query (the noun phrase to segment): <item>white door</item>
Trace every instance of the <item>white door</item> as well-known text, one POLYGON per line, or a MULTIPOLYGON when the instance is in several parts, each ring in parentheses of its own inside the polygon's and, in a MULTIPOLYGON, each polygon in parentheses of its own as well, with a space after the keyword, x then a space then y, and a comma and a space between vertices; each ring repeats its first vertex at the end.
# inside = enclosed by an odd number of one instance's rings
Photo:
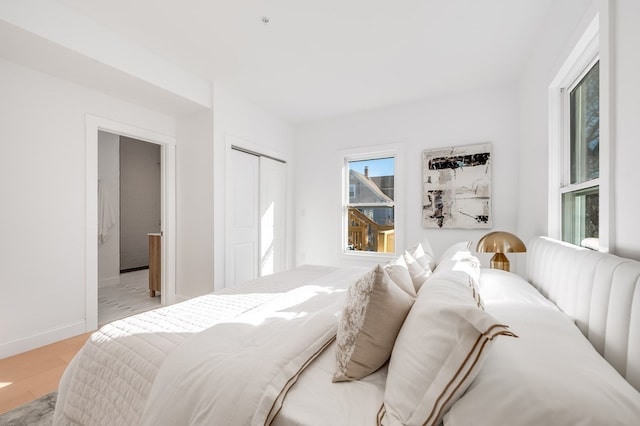
POLYGON ((285 232, 286 224, 286 166, 285 162, 231 148, 227 176, 229 180, 227 187, 227 236, 225 266, 225 286, 232 286, 256 278, 284 270, 286 266, 285 232))
POLYGON ((260 157, 260 277, 284 270, 286 266, 285 259, 285 234, 286 190, 286 167, 285 163, 265 157, 260 157))
POLYGON ((231 286, 258 277, 259 216, 260 162, 260 157, 231 149, 230 151, 229 178, 227 201, 229 201, 229 208, 227 217, 228 229, 226 248, 225 271, 225 286, 231 286))

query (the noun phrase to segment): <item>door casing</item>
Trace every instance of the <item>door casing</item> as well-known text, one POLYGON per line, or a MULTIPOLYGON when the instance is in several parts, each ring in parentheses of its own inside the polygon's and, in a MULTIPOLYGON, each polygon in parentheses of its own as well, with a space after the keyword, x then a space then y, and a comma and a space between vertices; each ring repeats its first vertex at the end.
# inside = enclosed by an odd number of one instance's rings
POLYGON ((175 155, 176 141, 174 137, 169 136, 132 125, 87 114, 85 118, 86 128, 86 175, 85 198, 85 221, 86 225, 85 240, 85 328, 87 332, 97 329, 98 325, 98 242, 97 237, 98 229, 97 192, 98 170, 98 131, 100 130, 161 145, 161 180, 162 202, 161 208, 162 234, 161 301, 162 305, 169 305, 175 303, 176 240, 176 166, 175 155))

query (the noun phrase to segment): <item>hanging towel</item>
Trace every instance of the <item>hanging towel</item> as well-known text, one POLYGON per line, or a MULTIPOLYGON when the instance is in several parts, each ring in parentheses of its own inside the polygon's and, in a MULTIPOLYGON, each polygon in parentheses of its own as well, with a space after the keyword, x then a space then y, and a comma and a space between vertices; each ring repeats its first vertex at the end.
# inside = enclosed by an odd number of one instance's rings
POLYGON ((111 201, 107 185, 103 181, 102 179, 98 179, 98 243, 103 244, 109 239, 109 230, 116 224, 116 218, 111 201))

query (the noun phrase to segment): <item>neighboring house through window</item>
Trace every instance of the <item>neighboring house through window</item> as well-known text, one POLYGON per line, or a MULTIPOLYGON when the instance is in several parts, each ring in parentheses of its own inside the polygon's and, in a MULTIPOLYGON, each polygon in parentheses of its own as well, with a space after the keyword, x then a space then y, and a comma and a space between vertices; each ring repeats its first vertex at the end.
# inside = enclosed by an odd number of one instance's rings
POLYGON ((391 253, 395 252, 396 233, 395 168, 396 159, 393 153, 349 156, 344 158, 344 192, 346 196, 343 203, 343 221, 344 225, 343 240, 345 252, 362 252, 391 253))

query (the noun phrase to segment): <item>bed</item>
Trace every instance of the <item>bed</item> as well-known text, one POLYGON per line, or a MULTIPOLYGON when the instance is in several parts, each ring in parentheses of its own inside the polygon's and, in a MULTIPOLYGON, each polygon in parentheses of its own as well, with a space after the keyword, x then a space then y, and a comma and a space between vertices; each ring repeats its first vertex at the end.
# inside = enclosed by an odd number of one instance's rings
POLYGON ((93 334, 65 371, 59 389, 53 424, 158 425, 194 424, 351 425, 443 424, 447 425, 640 424, 640 262, 583 249, 540 236, 529 243, 527 258, 528 281, 512 273, 481 268, 469 241, 453 245, 436 259, 427 244, 417 244, 392 261, 373 267, 304 266, 108 324, 93 334))

